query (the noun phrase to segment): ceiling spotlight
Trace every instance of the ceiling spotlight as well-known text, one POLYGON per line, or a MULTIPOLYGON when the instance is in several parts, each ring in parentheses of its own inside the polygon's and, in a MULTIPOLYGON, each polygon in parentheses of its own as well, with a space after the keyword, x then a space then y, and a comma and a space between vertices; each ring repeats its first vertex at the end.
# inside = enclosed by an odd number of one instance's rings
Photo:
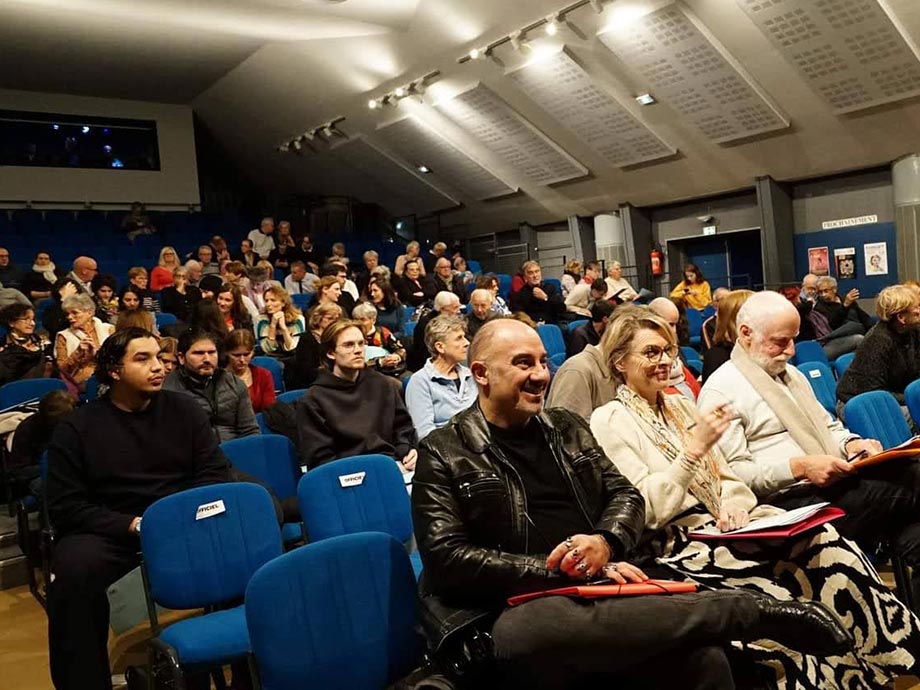
POLYGON ((481 50, 478 48, 472 48, 474 49, 470 50, 469 55, 470 59, 475 60, 479 58, 481 54, 481 50))
POLYGON ((302 144, 299 138, 297 139, 296 139, 292 142, 292 146, 295 151, 300 151, 302 147, 302 144))
POLYGON ((589 0, 589 3, 595 11, 595 12, 599 14, 603 12, 603 5, 602 0, 589 0))
POLYGON ((333 125, 329 124, 322 128, 321 134, 327 138, 332 138, 335 133, 333 125))
POLYGON ((399 87, 395 89, 394 94, 397 98, 403 98, 406 94, 406 89, 403 87, 399 87))
POLYGON ((508 37, 511 44, 514 50, 520 51, 522 46, 522 32, 519 30, 511 33, 508 37))
POLYGON ((372 109, 376 109, 380 105, 376 99, 372 99, 368 101, 368 108, 372 109))
POLYGON ((657 102, 655 98, 649 93, 645 93, 637 96, 635 99, 638 103, 644 106, 655 104, 657 102))
POLYGON ((423 174, 427 174, 431 173, 431 169, 427 166, 423 164, 421 164, 417 166, 417 170, 421 173, 423 174))
POLYGON ((546 34, 550 36, 554 36, 558 33, 559 27, 558 20, 554 17, 548 18, 545 26, 545 30, 546 34))

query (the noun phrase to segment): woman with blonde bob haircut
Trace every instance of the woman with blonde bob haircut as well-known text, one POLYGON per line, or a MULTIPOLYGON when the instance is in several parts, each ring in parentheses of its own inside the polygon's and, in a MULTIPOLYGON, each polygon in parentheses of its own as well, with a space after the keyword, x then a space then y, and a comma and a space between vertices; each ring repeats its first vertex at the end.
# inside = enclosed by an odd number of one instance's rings
POLYGON ((719 300, 716 322, 716 328, 711 347, 704 353, 703 362, 702 381, 705 382, 713 372, 730 359, 731 353, 737 338, 737 314, 741 307, 754 292, 749 290, 736 290, 730 292, 719 300))
POLYGON ((911 416, 907 408, 904 394, 906 387, 920 376, 920 290, 912 285, 903 284, 886 287, 877 296, 875 309, 880 321, 870 329, 860 344, 851 363, 837 383, 838 414, 843 411, 843 407, 853 396, 870 391, 881 390, 891 393, 900 405, 908 424, 912 425, 911 416))
POLYGON ((594 411, 589 426, 606 455, 645 498, 646 527, 638 548, 678 576, 715 589, 750 589, 781 601, 817 601, 845 621, 855 640, 854 651, 834 656, 803 655, 781 646, 751 645, 749 654, 776 674, 778 683, 790 688, 880 687, 915 664, 920 643, 920 622, 881 581, 863 554, 828 524, 782 540, 696 541, 688 538, 690 530, 705 529, 716 535, 746 526, 750 520, 783 513, 779 508, 758 504, 754 493, 731 472, 716 442, 732 422, 733 411, 727 404, 700 413, 683 395, 666 393, 671 363, 679 351, 670 328, 662 318, 641 307, 621 306, 608 324, 601 347, 618 384, 614 400, 594 411))
POLYGON ((266 355, 275 356, 283 356, 294 352, 301 336, 305 330, 305 321, 300 310, 293 305, 289 294, 283 288, 276 285, 271 285, 264 291, 265 314, 259 318, 256 328, 256 334, 262 350, 266 355))
POLYGON ((577 259, 571 259, 566 263, 563 274, 561 278, 562 292, 563 297, 566 297, 582 279, 583 262, 577 259))

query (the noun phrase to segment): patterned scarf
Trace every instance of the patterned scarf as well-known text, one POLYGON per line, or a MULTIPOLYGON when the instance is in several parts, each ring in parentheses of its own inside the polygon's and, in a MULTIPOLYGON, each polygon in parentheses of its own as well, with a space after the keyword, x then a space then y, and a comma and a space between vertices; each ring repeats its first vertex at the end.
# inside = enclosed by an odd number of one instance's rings
MULTIPOLYGON (((625 385, 619 385, 615 397, 633 416, 642 431, 671 463, 677 461, 683 454, 691 438, 690 428, 696 421, 693 412, 685 407, 683 395, 658 395, 658 408, 665 420, 660 418, 655 409, 644 399, 625 385)), ((719 517, 721 505, 721 486, 719 462, 713 449, 701 458, 695 475, 688 490, 706 509, 715 518, 719 517)))

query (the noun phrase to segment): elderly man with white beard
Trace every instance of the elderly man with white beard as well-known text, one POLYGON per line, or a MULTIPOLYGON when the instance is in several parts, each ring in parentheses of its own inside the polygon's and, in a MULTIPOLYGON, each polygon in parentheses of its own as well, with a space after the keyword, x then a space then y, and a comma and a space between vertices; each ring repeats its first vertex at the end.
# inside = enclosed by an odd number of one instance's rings
POLYGON ((914 460, 887 462, 858 471, 848 460, 881 452, 882 446, 877 440, 859 438, 821 408, 805 376, 787 362, 794 355, 794 340, 799 330, 799 313, 780 293, 762 292, 751 296, 738 313, 736 325, 738 337, 729 362, 723 365, 704 383, 697 406, 706 410, 729 402, 737 415, 718 443, 734 474, 746 482, 762 502, 789 509, 826 500, 846 511, 847 515, 834 523, 839 532, 868 549, 888 538, 914 572, 911 585, 915 601, 920 601, 920 464, 914 460))

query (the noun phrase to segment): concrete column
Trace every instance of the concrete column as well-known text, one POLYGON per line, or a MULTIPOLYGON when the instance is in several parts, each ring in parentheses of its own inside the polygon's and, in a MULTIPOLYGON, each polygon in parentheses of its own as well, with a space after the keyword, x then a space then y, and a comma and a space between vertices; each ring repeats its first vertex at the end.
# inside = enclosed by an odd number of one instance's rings
POLYGON ((650 272, 650 259, 649 255, 654 241, 651 220, 643 210, 628 204, 620 205, 619 214, 624 230, 624 250, 625 258, 624 265, 633 266, 635 275, 626 277, 631 280, 635 279, 634 288, 645 287, 654 291, 656 288, 650 272))
POLYGON ((898 279, 916 279, 920 274, 920 154, 910 154, 895 161, 892 165, 892 179, 895 210, 896 238, 898 279))
POLYGON ((791 192, 768 176, 757 178, 755 182, 758 204, 761 214, 761 237, 764 280, 766 289, 776 289, 781 283, 796 283, 802 276, 795 276, 794 257, 794 226, 791 192))

